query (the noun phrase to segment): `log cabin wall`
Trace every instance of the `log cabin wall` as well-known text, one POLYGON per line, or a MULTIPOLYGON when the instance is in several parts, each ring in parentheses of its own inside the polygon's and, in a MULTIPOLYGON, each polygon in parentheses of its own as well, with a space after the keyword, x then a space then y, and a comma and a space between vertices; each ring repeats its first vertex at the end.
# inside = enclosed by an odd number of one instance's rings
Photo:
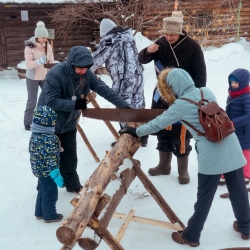
MULTIPOLYGON (((181 11, 184 16, 184 28, 192 38, 194 38, 202 47, 211 46, 218 47, 230 42, 236 41, 241 37, 250 37, 250 0, 199 0, 201 1, 193 0, 189 1, 183 0, 179 0, 178 11, 181 11)), ((150 24, 142 29, 142 34, 151 40, 157 40, 160 36, 159 31, 162 27, 162 18, 169 16, 171 16, 174 9, 174 0, 167 2, 165 11, 164 9, 163 14, 156 22, 150 24)), ((150 14, 146 19, 147 20, 151 19, 162 11, 154 8, 150 14)))
MULTIPOLYGON (((62 4, 47 4, 25 3, 16 4, 12 3, 0 3, 0 70, 6 69, 9 67, 16 67, 19 62, 24 60, 24 41, 27 40, 33 36, 37 21, 43 21, 47 29, 54 29, 49 20, 46 14, 46 12, 52 11, 63 6, 62 4), (28 21, 22 21, 21 14, 22 9, 28 11, 28 21)), ((79 32, 64 40, 64 38, 57 35, 53 41, 53 47, 55 60, 64 61, 69 51, 72 46, 83 45, 83 46, 92 47, 90 43, 94 40, 93 32, 96 28, 92 24, 82 26, 79 32)), ((73 29, 78 30, 79 26, 73 29)))

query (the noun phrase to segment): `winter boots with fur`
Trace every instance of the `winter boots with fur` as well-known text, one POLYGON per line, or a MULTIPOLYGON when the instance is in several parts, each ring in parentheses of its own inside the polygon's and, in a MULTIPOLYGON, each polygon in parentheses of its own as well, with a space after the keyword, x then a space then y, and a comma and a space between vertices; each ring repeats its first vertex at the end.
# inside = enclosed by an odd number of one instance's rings
POLYGON ((153 176, 162 175, 169 175, 171 170, 171 166, 172 152, 167 152, 159 151, 159 164, 154 168, 150 168, 148 171, 149 174, 153 176))

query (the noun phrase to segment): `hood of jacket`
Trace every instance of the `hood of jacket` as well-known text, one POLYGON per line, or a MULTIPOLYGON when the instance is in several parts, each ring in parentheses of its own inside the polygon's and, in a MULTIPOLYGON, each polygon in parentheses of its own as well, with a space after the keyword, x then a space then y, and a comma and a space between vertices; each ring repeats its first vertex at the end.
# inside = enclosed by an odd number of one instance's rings
POLYGON ((132 42, 134 39, 133 33, 131 28, 118 26, 114 28, 105 36, 105 40, 109 39, 127 42, 132 42))
POLYGON ((194 83, 191 77, 185 70, 178 68, 168 68, 163 70, 159 76, 157 86, 158 89, 162 98, 170 105, 178 98, 187 93, 195 88, 194 83))
POLYGON ((250 76, 250 75, 249 71, 245 69, 240 68, 235 70, 228 76, 229 91, 233 91, 232 92, 240 90, 245 88, 249 86, 250 76), (232 76, 236 78, 236 79, 239 84, 239 88, 235 89, 231 88, 231 84, 230 79, 232 76))
POLYGON ((94 64, 93 59, 90 52, 89 51, 85 46, 75 46, 70 49, 67 59, 66 64, 66 65, 68 73, 75 78, 75 77, 79 76, 75 73, 74 67, 89 68, 94 64))
POLYGON ((32 36, 29 40, 25 40, 24 42, 25 46, 27 46, 31 48, 37 48, 41 50, 45 47, 45 44, 46 43, 42 44, 38 42, 36 42, 36 39, 34 35, 33 38, 32 36))

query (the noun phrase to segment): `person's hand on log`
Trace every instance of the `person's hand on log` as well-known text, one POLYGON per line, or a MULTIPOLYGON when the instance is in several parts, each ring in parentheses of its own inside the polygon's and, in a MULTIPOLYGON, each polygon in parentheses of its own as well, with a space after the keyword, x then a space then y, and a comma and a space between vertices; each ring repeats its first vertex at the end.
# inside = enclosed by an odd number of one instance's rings
POLYGON ((126 128, 121 129, 118 131, 120 135, 121 134, 127 133, 133 136, 134 137, 138 138, 137 134, 136 133, 136 128, 128 126, 124 127, 126 128))
POLYGON ((60 173, 59 169, 57 168, 50 172, 50 175, 51 177, 57 185, 58 186, 61 188, 65 187, 64 186, 64 182, 63 178, 60 173))
POLYGON ((147 53, 154 53, 158 50, 159 46, 158 44, 153 44, 149 45, 147 49, 147 53))
POLYGON ((75 105, 75 110, 77 110, 81 109, 82 110, 87 109, 87 102, 86 98, 80 98, 76 100, 75 105))

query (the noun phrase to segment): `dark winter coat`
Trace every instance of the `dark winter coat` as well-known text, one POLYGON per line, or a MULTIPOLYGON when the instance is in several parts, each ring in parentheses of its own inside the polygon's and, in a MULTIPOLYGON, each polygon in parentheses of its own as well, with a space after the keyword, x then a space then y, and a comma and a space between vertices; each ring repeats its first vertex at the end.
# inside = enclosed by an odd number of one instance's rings
MULTIPOLYGON (((244 93, 234 98, 229 95, 227 101, 226 111, 229 117, 232 121, 236 130, 235 132, 239 140, 242 150, 250 150, 250 94, 249 90, 244 93)), ((249 72, 244 69, 237 69, 230 74, 228 78, 229 85, 229 91, 236 92, 248 87, 249 87, 249 72), (239 89, 232 89, 231 86, 230 80, 229 80, 231 76, 234 76, 239 84, 239 89)))
POLYGON ((195 87, 206 87, 206 67, 203 53, 200 46, 197 42, 187 35, 187 33, 183 30, 184 35, 181 35, 177 42, 171 45, 168 42, 164 36, 163 36, 154 43, 159 45, 158 51, 154 53, 148 53, 146 48, 142 50, 139 54, 139 60, 142 64, 146 64, 154 60, 154 62, 160 61, 164 68, 170 67, 179 68, 183 69, 189 73, 195 84, 195 87))
POLYGON ((60 134, 72 130, 76 128, 77 120, 80 114, 79 110, 75 110, 75 100, 72 100, 72 96, 76 96, 77 100, 82 95, 87 96, 90 90, 95 92, 119 108, 124 108, 129 104, 125 101, 102 81, 89 69, 82 77, 74 72, 74 66, 90 68, 93 64, 93 60, 91 55, 87 48, 83 46, 74 46, 70 51, 66 61, 56 65, 50 70, 46 77, 44 87, 38 102, 38 106, 46 105, 52 108, 57 114, 55 132, 60 134))
MULTIPOLYGON (((192 78, 194 82, 196 87, 200 88, 206 86, 206 67, 202 50, 198 43, 188 36, 186 32, 183 30, 183 35, 181 35, 177 42, 171 45, 168 42, 164 36, 157 40, 155 43, 159 45, 158 51, 154 53, 148 53, 146 48, 142 50, 139 54, 139 61, 144 64, 148 63, 154 60, 154 62, 160 62, 163 68, 181 68, 185 70, 189 73, 192 78)), ((163 130, 156 133, 163 138, 176 137, 180 136, 181 130, 181 124, 172 124, 172 130, 163 130)), ((154 95, 156 91, 154 91, 151 108, 154 109, 166 109, 170 106, 162 98, 156 99, 154 95)), ((191 134, 187 131, 186 138, 192 138, 191 134)))
POLYGON ((55 169, 59 168, 60 143, 58 138, 57 136, 53 134, 37 133, 32 133, 29 144, 30 160, 32 172, 35 176, 39 178, 44 177, 48 177, 51 171, 55 169))

